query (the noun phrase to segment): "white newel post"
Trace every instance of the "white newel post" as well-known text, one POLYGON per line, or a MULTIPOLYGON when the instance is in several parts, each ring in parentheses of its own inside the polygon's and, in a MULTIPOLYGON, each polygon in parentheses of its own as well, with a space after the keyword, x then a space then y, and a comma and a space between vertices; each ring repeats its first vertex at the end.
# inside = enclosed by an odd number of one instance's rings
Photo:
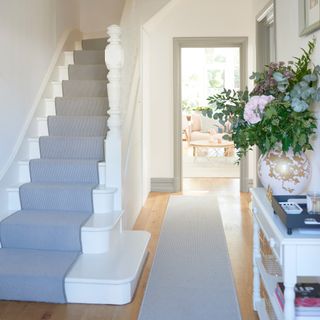
POLYGON ((121 81, 121 70, 123 66, 123 50, 121 44, 121 30, 119 26, 115 25, 112 25, 107 28, 107 33, 109 37, 108 41, 109 43, 106 48, 105 53, 105 59, 107 67, 109 71, 107 77, 109 81, 107 86, 108 92, 109 108, 108 115, 109 113, 108 125, 109 129, 105 144, 106 177, 106 185, 109 187, 116 187, 117 191, 115 195, 115 201, 114 206, 115 210, 122 210, 122 183, 121 144, 121 116, 120 103, 121 81))

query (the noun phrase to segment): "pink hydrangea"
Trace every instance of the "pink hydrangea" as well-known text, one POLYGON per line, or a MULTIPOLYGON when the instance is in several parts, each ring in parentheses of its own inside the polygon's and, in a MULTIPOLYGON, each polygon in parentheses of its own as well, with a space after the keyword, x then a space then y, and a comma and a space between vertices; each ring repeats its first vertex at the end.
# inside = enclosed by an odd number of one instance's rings
POLYGON ((250 124, 255 124, 261 121, 263 113, 264 110, 266 105, 274 99, 274 97, 272 96, 260 95, 262 96, 254 96, 250 98, 250 99, 245 106, 244 115, 244 119, 250 124))

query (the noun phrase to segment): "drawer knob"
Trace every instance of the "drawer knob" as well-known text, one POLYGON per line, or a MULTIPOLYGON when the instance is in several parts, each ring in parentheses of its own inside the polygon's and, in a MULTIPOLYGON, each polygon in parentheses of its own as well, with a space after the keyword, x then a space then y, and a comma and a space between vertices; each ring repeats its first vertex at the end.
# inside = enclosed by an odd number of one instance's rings
POLYGON ((273 248, 275 247, 275 243, 276 244, 274 239, 272 238, 270 238, 269 243, 270 247, 273 248))

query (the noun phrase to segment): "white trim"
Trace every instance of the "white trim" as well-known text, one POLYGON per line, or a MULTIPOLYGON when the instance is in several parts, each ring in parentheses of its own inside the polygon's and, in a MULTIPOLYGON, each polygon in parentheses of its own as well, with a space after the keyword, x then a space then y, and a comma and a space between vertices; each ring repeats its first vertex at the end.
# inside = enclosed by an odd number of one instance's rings
POLYGON ((81 39, 81 32, 78 30, 73 30, 69 29, 64 32, 59 41, 56 47, 56 49, 53 55, 47 71, 42 81, 31 108, 29 113, 23 126, 21 130, 18 138, 15 145, 14 144, 13 150, 6 163, 3 167, 0 172, 0 181, 1 181, 13 163, 16 156, 23 143, 25 136, 34 116, 36 110, 41 100, 46 89, 51 76, 59 60, 59 58, 62 52, 68 50, 73 49, 75 41, 81 39))
POLYGON ((257 22, 262 22, 265 18, 268 24, 272 24, 274 21, 274 5, 273 1, 271 1, 260 11, 256 18, 257 22))
POLYGON ((94 39, 105 38, 109 36, 107 34, 106 36, 106 31, 105 29, 103 30, 99 30, 99 31, 83 33, 83 38, 84 40, 89 39, 94 39))
MULTIPOLYGON (((181 78, 181 48, 191 48, 214 47, 240 47, 240 84, 242 91, 246 86, 248 77, 247 73, 248 45, 248 37, 189 37, 173 38, 173 46, 174 50, 173 57, 174 73, 173 77, 174 89, 173 115, 174 119, 174 130, 173 128, 174 135, 173 139, 174 149, 174 173, 175 187, 174 191, 177 192, 182 189, 182 156, 181 133, 181 78)), ((248 158, 246 158, 241 160, 240 167, 240 192, 249 192, 248 183, 248 158)))
POLYGON ((151 178, 151 191, 154 192, 175 192, 177 182, 175 178, 151 178))

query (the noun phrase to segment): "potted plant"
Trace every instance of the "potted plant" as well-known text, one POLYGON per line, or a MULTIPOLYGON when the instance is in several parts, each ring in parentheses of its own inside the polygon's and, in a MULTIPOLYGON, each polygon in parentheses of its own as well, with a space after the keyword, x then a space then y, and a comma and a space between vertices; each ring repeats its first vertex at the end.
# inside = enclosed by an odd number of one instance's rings
POLYGON ((232 124, 230 139, 234 142, 239 158, 243 157, 253 146, 257 146, 261 153, 258 165, 258 173, 261 181, 265 187, 270 186, 275 194, 296 194, 303 191, 311 175, 310 164, 304 153, 307 150, 313 150, 309 139, 316 131, 316 119, 309 106, 315 101, 320 101, 320 90, 317 86, 320 73, 320 66, 311 65, 311 56, 315 46, 315 41, 310 41, 307 50, 302 49, 303 53, 301 57, 295 58, 295 62, 287 62, 271 63, 264 68, 263 72, 254 72, 250 79, 254 80, 254 89, 250 92, 246 91, 233 91, 225 89, 220 93, 209 97, 208 101, 216 109, 214 117, 223 121, 229 120, 232 124))

